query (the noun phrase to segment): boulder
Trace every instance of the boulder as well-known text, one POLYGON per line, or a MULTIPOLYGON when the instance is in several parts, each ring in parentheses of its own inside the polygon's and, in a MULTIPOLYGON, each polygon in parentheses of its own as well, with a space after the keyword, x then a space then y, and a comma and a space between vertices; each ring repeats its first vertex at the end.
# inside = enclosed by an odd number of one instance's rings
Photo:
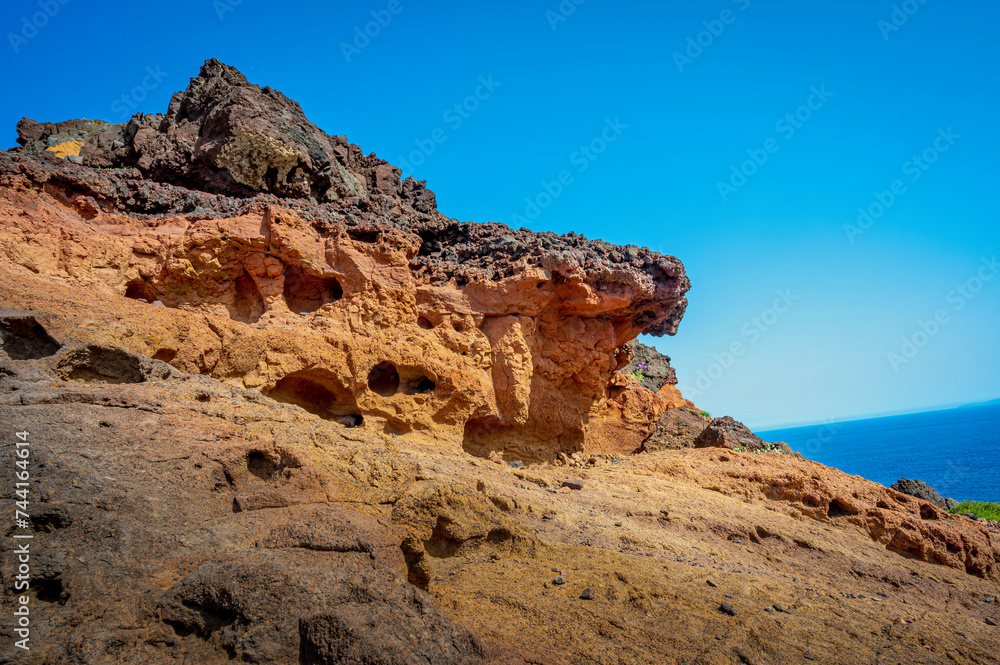
POLYGON ((728 416, 713 420, 694 441, 694 448, 722 447, 734 449, 739 448, 746 448, 752 451, 765 448, 768 444, 755 434, 742 423, 728 416))
POLYGON ((936 490, 923 481, 912 479, 903 478, 890 486, 890 489, 930 502, 944 510, 950 510, 958 504, 955 500, 941 496, 936 490))

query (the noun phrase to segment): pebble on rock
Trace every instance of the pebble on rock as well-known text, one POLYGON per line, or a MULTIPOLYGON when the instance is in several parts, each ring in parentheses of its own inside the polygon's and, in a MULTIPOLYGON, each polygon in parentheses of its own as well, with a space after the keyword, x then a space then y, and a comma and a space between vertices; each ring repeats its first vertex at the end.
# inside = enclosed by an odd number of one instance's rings
POLYGON ((707 585, 713 588, 718 588, 718 584, 713 581, 713 580, 710 579, 706 581, 707 585))
POLYGON ((737 616, 737 611, 727 602, 723 602, 720 606, 720 611, 730 616, 737 616))
POLYGON ((565 481, 560 485, 571 490, 582 490, 584 486, 583 481, 565 481))
POLYGON ((595 596, 593 589, 588 587, 581 594, 580 598, 584 600, 594 600, 595 596))
POLYGON ((563 576, 561 575, 557 575, 553 580, 553 584, 557 585, 561 585, 565 584, 565 580, 563 576))
POLYGON ((992 626, 997 626, 997 624, 994 620, 990 618, 986 618, 985 621, 986 624, 992 626))

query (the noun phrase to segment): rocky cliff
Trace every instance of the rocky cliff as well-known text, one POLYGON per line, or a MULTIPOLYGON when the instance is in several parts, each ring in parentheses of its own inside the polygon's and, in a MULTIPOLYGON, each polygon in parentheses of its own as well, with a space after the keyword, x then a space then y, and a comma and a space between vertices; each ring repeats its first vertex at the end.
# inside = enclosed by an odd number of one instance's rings
POLYGON ((119 341, 131 350, 299 405, 324 417, 367 423, 395 434, 421 429, 464 444, 471 453, 547 460, 559 453, 634 451, 671 398, 623 382, 615 373, 630 361, 629 343, 639 334, 674 334, 683 315, 689 283, 679 260, 643 249, 488 224, 461 223, 439 214, 425 183, 400 179, 400 170, 309 123, 298 105, 273 89, 254 86, 232 67, 209 60, 184 92, 175 94, 166 115, 138 115, 123 125, 20 122, 21 150, 0 155, 0 181, 4 198, 0 251, 7 263, 46 277, 57 294, 50 306, 77 317, 95 317, 89 300, 71 295, 80 287, 115 304, 105 311, 130 318, 119 341))
POLYGON ((640 248, 449 219, 437 211, 433 193, 394 167, 309 123, 296 103, 211 59, 162 115, 138 115, 121 125, 85 120, 19 123, 20 147, 0 154, 0 416, 5 466, 17 460, 13 431, 30 432, 29 520, 6 533, 32 536, 31 581, 24 604, 13 588, 18 556, 10 536, 0 543, 5 604, 31 607, 33 652, 4 647, 0 662, 49 663, 470 663, 782 663, 821 658, 827 662, 986 663, 995 657, 1000 550, 996 526, 948 514, 934 504, 772 449, 733 418, 709 419, 680 395, 668 358, 633 342, 639 334, 673 335, 684 313, 689 283, 679 260, 640 248))

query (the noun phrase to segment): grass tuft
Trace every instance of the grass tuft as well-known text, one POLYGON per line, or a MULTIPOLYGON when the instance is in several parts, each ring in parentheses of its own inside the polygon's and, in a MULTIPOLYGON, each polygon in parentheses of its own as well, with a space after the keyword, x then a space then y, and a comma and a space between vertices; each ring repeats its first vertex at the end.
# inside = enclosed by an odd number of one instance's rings
POLYGON ((971 513, 980 518, 995 521, 1000 521, 1000 504, 987 502, 967 501, 962 501, 948 512, 955 514, 971 513))

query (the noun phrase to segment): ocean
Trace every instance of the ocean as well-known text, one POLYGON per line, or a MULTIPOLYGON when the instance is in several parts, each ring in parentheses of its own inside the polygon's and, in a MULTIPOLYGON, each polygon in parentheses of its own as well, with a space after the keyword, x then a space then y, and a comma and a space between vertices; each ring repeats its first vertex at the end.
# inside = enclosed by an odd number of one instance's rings
POLYGON ((942 495, 960 501, 965 499, 1000 503, 1000 403, 988 405, 787 429, 757 432, 766 441, 784 441, 807 458, 887 486, 902 478, 918 479, 928 483, 942 495))

